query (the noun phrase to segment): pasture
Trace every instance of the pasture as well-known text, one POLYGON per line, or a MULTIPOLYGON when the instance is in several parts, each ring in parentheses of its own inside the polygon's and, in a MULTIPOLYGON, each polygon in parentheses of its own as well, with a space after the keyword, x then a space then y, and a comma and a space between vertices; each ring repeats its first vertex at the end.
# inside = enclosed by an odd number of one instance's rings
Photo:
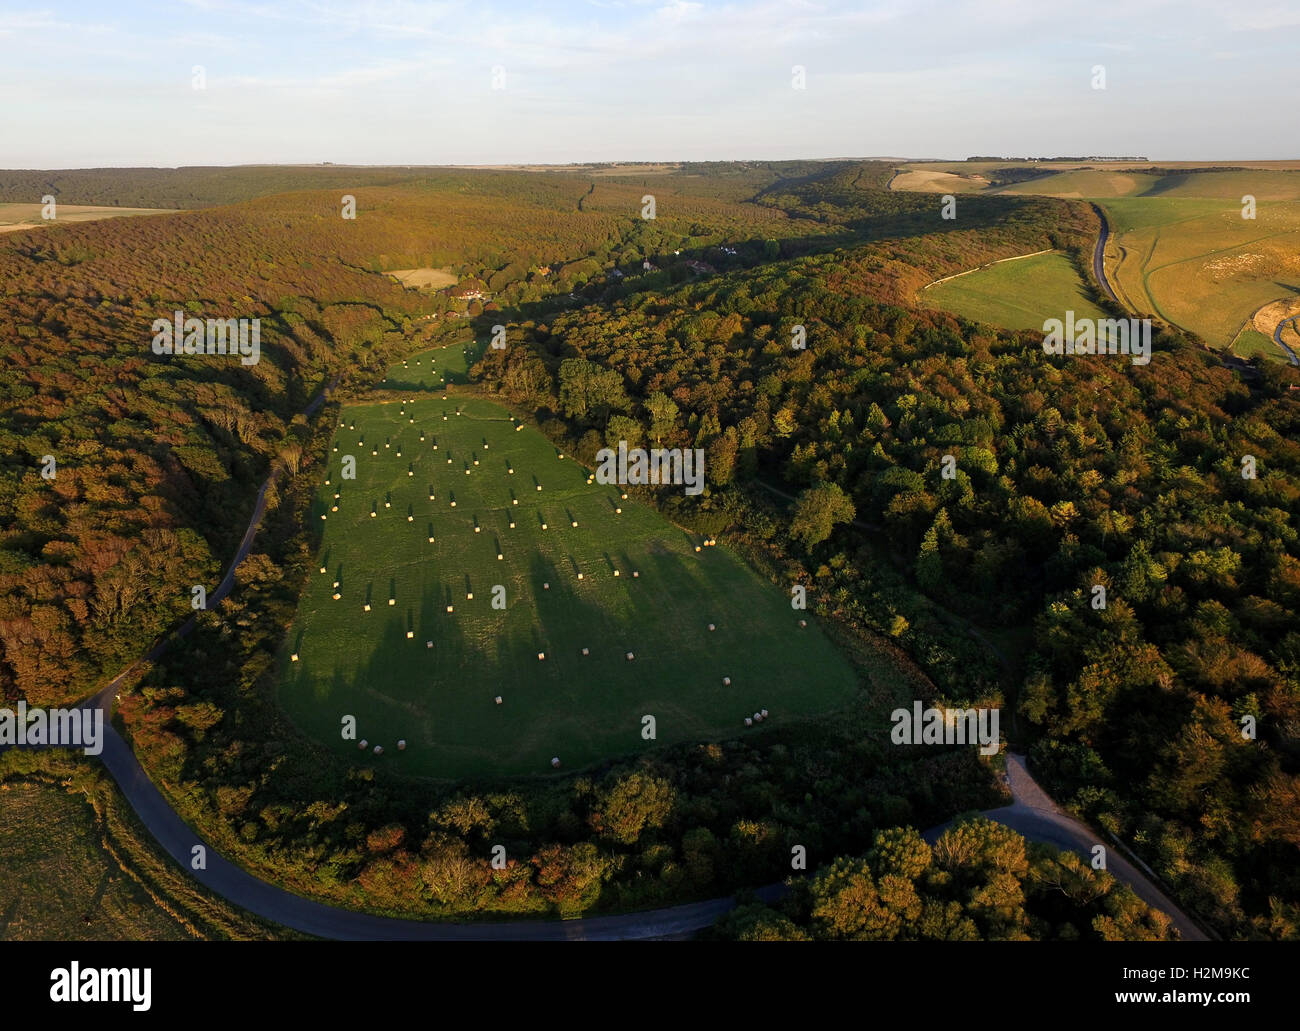
POLYGON ((1045 320, 1051 318, 1062 319, 1067 310, 1073 310, 1077 318, 1106 318, 1089 296, 1084 283, 1067 257, 1059 253, 1051 252, 996 263, 936 284, 921 291, 919 298, 922 305, 941 308, 966 318, 1009 329, 1028 329, 1041 331, 1045 320))
MULTIPOLYGON (((824 711, 852 698, 858 675, 805 612, 791 610, 789 591, 771 586, 728 550, 678 529, 613 485, 588 484, 588 471, 488 400, 420 394, 404 400, 346 406, 329 456, 330 484, 322 483, 311 516, 324 530, 321 549, 280 657, 282 703, 299 727, 344 755, 390 764, 407 773, 449 778, 550 772, 555 756, 566 770, 669 743, 756 732, 742 721, 765 707, 777 721, 824 711), (341 719, 352 714, 368 752, 340 736, 341 719), (356 480, 339 478, 344 455, 356 458, 356 480), (643 737, 646 715, 655 717, 655 739, 643 737)), ((437 353, 438 369, 459 368, 466 355, 453 348, 437 353)), ((413 355, 402 372, 432 375, 413 355)))

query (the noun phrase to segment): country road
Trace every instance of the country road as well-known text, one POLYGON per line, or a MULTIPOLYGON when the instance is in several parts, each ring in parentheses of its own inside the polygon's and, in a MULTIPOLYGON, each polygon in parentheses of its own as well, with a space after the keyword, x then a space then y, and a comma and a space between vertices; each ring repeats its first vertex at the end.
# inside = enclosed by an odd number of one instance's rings
POLYGON ((1275 328, 1273 337, 1274 341, 1288 356, 1293 365, 1300 365, 1300 358, 1293 349, 1282 340, 1281 336, 1283 329, 1288 323, 1292 324, 1296 331, 1300 333, 1300 314, 1281 320, 1275 328))
MULTIPOLYGON (((172 858, 199 883, 230 902, 268 920, 313 936, 339 940, 412 940, 435 941, 509 940, 620 940, 682 937, 707 927, 736 905, 733 898, 724 898, 643 912, 567 920, 457 923, 423 921, 377 916, 309 900, 262 880, 226 859, 189 827, 152 782, 125 740, 110 723, 117 687, 131 671, 161 655, 172 638, 159 640, 150 651, 81 705, 104 712, 102 762, 145 827, 172 858), (197 846, 204 850, 204 869, 192 869, 197 846)), ((1062 813, 1030 777, 1020 757, 1008 756, 1008 784, 1015 803, 984 814, 1031 839, 1078 851, 1089 858, 1097 838, 1080 823, 1062 813)), ((1118 855, 1111 854, 1110 870, 1149 903, 1169 913, 1186 940, 1204 940, 1205 936, 1151 882, 1118 855)), ((222 582, 208 600, 219 601, 233 589, 237 567, 249 553, 265 509, 265 495, 277 474, 274 469, 262 486, 246 532, 222 582)), ((758 890, 760 899, 778 899, 786 888, 777 883, 758 890)), ((320 406, 338 379, 324 388, 305 411, 310 417, 320 406)), ((174 635, 186 636, 195 624, 193 616, 174 635)), ((943 826, 924 832, 928 840, 936 839, 943 826)))
MULTIPOLYGON (((1081 822, 1062 811, 1033 779, 1026 768, 1024 756, 1008 753, 1006 757, 1007 782, 1014 800, 1012 805, 993 810, 983 811, 982 815, 1014 830, 1028 839, 1077 853, 1091 862, 1093 847, 1099 844, 1106 845, 1106 869, 1119 880, 1130 886, 1143 901, 1168 915, 1184 941, 1208 941, 1209 937, 1144 874, 1081 822)), ((933 843, 950 824, 944 824, 922 832, 927 842, 933 843)))
POLYGON ((1099 220, 1100 225, 1098 238, 1094 249, 1093 262, 1094 274, 1111 301, 1119 303, 1117 296, 1106 277, 1104 259, 1105 249, 1109 234, 1108 222, 1104 213, 1100 206, 1094 203, 1091 205, 1099 220))

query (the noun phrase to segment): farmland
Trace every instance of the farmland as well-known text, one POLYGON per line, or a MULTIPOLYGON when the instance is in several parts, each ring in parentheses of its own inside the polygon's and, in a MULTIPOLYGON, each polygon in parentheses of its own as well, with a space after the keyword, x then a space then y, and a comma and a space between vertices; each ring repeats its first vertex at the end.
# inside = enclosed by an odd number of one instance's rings
MULTIPOLYGON (((324 529, 319 571, 314 569, 282 657, 281 701, 302 729, 346 754, 357 755, 358 743, 340 737, 341 718, 356 715, 359 737, 404 772, 444 777, 548 772, 552 756, 570 768, 668 743, 746 732, 743 719, 764 708, 783 720, 841 705, 852 696, 857 675, 818 629, 790 607, 790 594, 764 582, 724 546, 680 530, 612 485, 587 484, 588 471, 496 404, 478 398, 426 396, 345 407, 331 453, 331 484, 322 484, 312 516, 324 529), (346 453, 356 456, 356 480, 335 477, 346 453), (655 719, 655 737, 643 736, 647 714, 655 719)), ((458 365, 463 353, 456 346, 444 367, 458 365)))
POLYGON ((1045 253, 1018 259, 1006 260, 936 284, 924 290, 919 297, 923 304, 944 309, 967 318, 1010 329, 1041 329, 1046 318, 1063 318, 1064 311, 1073 310, 1079 318, 1102 318, 1106 316, 1090 298, 1083 282, 1067 257, 1058 253, 1045 253))

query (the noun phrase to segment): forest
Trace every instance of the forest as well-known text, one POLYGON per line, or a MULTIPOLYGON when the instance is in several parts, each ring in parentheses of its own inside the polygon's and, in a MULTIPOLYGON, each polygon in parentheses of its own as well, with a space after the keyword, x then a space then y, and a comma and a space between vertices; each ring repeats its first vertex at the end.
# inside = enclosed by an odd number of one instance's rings
MULTIPOLYGON (((422 914, 569 913, 674 903, 784 880, 792 844, 806 845, 816 872, 775 907, 746 905, 717 931, 727 937, 1162 937, 1164 924, 1107 880, 975 822, 925 847, 912 831, 1003 802, 990 767, 968 750, 893 749, 872 729, 897 698, 1006 706, 1004 726, 1055 799, 1132 846, 1189 910, 1226 937, 1300 937, 1300 442, 1300 379, 1292 369, 1255 361, 1244 376, 1186 334, 1157 323, 1152 364, 1043 355, 1036 333, 997 330, 913 305, 925 283, 990 260, 1051 247, 1069 254, 1086 281, 1096 224, 1087 204, 1041 197, 961 197, 956 221, 941 221, 937 198, 888 192, 889 165, 844 163, 682 169, 665 177, 381 170, 363 187, 335 168, 294 179, 178 175, 161 196, 148 177, 64 178, 70 202, 200 206, 177 214, 45 228, 0 237, 0 433, 4 434, 0 495, 0 694, 44 705, 85 697, 190 615, 190 586, 218 582, 269 470, 285 470, 237 589, 123 694, 117 713, 144 765, 181 813, 224 853, 292 889, 357 908, 422 914), (375 385, 391 360, 431 343, 487 336, 493 323, 506 323, 512 344, 474 367, 475 389, 503 401, 585 462, 615 442, 705 449, 708 487, 699 498, 641 492, 678 524, 721 535, 776 583, 796 577, 864 671, 861 702, 840 713, 741 740, 703 742, 552 779, 459 785, 411 781, 325 757, 286 722, 270 696, 268 670, 315 551, 308 500, 325 458, 332 403, 313 421, 298 415, 326 382, 344 396, 375 385), (263 320, 261 363, 167 363, 148 354, 149 323, 174 310, 263 320), (405 289, 379 271, 427 264, 484 281, 487 302, 405 289), (340 190, 358 197, 356 223, 338 218, 340 190), (491 843, 506 843, 507 870, 487 866, 491 843), (639 217, 643 193, 657 196, 656 220, 639 217)), ((44 190, 14 173, 0 173, 4 190, 44 190)))

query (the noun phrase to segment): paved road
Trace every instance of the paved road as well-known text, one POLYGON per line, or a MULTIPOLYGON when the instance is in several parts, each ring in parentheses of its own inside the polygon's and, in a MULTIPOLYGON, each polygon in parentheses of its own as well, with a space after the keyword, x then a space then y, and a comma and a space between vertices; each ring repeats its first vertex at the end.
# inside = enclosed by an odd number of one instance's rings
POLYGON ((1093 262, 1094 273, 1098 281, 1110 299, 1116 303, 1120 303, 1106 276, 1104 261, 1104 253, 1109 234, 1108 223, 1105 215, 1099 204, 1090 204, 1099 219, 1100 226, 1098 238, 1094 249, 1093 262))
POLYGON ((1300 365, 1300 358, 1293 349, 1282 340, 1281 335, 1284 327, 1289 323, 1300 333, 1300 322, 1296 322, 1300 316, 1292 316, 1279 322, 1274 331, 1273 341, 1288 355, 1292 365, 1300 365))
MULTIPOLYGON (((1030 776, 1022 755, 1008 754, 1006 764, 1008 782, 1014 801, 1011 806, 985 811, 983 815, 1016 831, 1028 839, 1078 853, 1091 862, 1093 847, 1098 844, 1106 845, 1107 870, 1119 880, 1129 885, 1145 902, 1169 915, 1184 941, 1207 941, 1207 935, 1184 913, 1144 874, 1084 824, 1063 812, 1030 776)), ((932 844, 950 824, 944 824, 926 831, 922 835, 932 844)))

